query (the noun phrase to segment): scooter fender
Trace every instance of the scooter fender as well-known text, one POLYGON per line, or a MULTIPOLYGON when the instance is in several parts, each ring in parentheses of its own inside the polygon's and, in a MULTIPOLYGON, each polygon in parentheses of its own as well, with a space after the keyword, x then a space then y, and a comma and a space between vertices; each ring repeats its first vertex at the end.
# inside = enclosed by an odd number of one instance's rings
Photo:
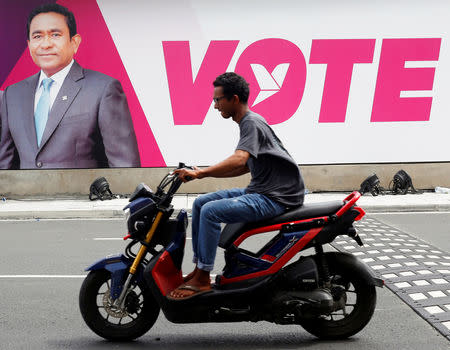
POLYGON ((368 285, 372 285, 378 287, 384 287, 384 281, 374 276, 373 273, 366 264, 365 264, 352 254, 346 253, 326 253, 326 255, 335 256, 337 261, 334 261, 334 263, 346 265, 353 265, 360 272, 359 275, 365 280, 368 285))
POLYGON ((122 290, 123 285, 124 277, 129 270, 133 262, 133 261, 122 254, 112 255, 102 259, 96 262, 84 270, 87 271, 93 271, 100 270, 104 269, 111 272, 111 296, 113 300, 119 297, 122 290))

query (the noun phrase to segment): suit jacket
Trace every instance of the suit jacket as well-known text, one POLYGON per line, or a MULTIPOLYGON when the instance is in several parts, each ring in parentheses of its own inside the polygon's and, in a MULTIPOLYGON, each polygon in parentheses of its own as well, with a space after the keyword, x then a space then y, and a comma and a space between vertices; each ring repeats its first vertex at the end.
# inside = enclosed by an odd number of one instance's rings
POLYGON ((136 138, 126 98, 119 81, 101 73, 83 68, 76 62, 74 62, 52 106, 39 148, 37 144, 34 116, 34 103, 35 93, 39 78, 39 73, 9 87, 4 91, 3 102, 1 108, 0 169, 19 168, 23 169, 38 168, 88 168, 111 167, 140 167, 140 161, 136 138))
MULTIPOLYGON (((0 90, 0 112, 1 110, 2 100, 3 92, 4 91, 0 90)), ((1 139, 1 130, 2 126, 1 117, 0 119, 0 141, 1 139)))

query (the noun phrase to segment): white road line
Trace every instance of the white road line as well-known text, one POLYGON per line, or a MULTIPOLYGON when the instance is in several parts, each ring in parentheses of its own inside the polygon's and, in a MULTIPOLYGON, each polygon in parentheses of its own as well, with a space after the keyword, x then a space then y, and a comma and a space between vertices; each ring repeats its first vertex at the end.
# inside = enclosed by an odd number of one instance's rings
MULTIPOLYGON (((94 241, 109 241, 122 240, 124 239, 119 237, 111 238, 103 238, 99 237, 97 238, 93 238, 94 241)), ((192 238, 190 237, 186 237, 187 240, 191 240, 192 238)))
POLYGON ((26 222, 47 221, 123 221, 125 220, 121 217, 113 217, 109 218, 23 218, 25 219, 17 218, 12 219, 10 218, 0 218, 0 222, 26 222))
POLYGON ((87 276, 85 275, 0 275, 0 278, 84 278, 87 276))
POLYGON ((117 237, 113 238, 93 238, 94 241, 108 241, 119 240, 123 240, 123 238, 117 237))
MULTIPOLYGON (((17 279, 24 278, 48 278, 71 279, 80 278, 84 278, 88 275, 0 275, 0 278, 6 279, 7 278, 13 278, 17 279)), ((211 274, 210 278, 214 279, 216 276, 216 274, 211 274)), ((183 275, 184 277, 187 275, 183 275)))
POLYGON ((417 211, 411 212, 405 211, 406 212, 401 211, 403 212, 372 212, 365 213, 369 216, 382 215, 398 215, 425 214, 450 214, 450 211, 417 211))

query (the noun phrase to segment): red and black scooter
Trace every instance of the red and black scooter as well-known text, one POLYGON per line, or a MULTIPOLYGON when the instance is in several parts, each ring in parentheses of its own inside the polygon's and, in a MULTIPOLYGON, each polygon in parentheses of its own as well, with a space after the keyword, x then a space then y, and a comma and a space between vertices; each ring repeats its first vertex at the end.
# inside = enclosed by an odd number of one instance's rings
MULTIPOLYGON (((181 211, 173 218, 172 198, 183 182, 170 172, 162 181, 155 194, 145 184, 140 184, 130 199, 130 203, 124 208, 129 232, 126 238, 132 240, 125 250, 125 254, 107 257, 86 268, 89 273, 82 285, 79 298, 80 309, 85 322, 96 334, 107 339, 120 341, 136 339, 146 333, 154 324, 161 309, 169 321, 176 323, 267 321, 279 324, 297 324, 318 337, 328 339, 349 337, 362 330, 372 317, 376 302, 376 286, 382 287, 383 281, 373 277, 367 267, 351 254, 323 251, 323 245, 331 242, 339 235, 348 235, 361 245, 361 240, 352 224, 364 216, 364 211, 355 205, 361 194, 355 191, 342 201, 338 201, 303 205, 271 219, 257 222, 230 224, 223 229, 219 246, 225 249, 225 267, 212 286, 212 290, 185 300, 169 300, 167 295, 182 283, 182 266, 188 221, 186 211, 181 211), (255 252, 242 248, 242 244, 247 238, 272 231, 272 238, 255 252)), ((179 168, 185 167, 181 162, 179 168)))

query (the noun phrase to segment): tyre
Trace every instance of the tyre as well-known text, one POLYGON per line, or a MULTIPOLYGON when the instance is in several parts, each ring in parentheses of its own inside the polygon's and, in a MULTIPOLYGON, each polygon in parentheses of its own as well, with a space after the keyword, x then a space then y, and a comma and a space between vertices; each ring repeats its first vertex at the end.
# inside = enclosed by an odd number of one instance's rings
POLYGON ((123 309, 116 308, 112 304, 112 300, 110 296, 111 280, 111 273, 106 270, 98 270, 90 272, 84 281, 80 291, 79 300, 80 310, 84 320, 91 330, 105 339, 117 341, 126 341, 135 339, 146 333, 154 325, 159 313, 159 306, 149 290, 143 282, 140 283, 132 281, 129 292, 125 299, 125 304, 123 309))
POLYGON ((322 339, 342 339, 347 338, 357 333, 365 327, 370 320, 374 312, 376 304, 376 295, 375 286, 368 282, 367 271, 358 264, 356 264, 353 258, 349 260, 348 255, 341 253, 326 253, 325 256, 327 260, 330 272, 331 282, 331 293, 335 302, 336 310, 328 315, 324 315, 318 318, 303 320, 301 324, 308 332, 322 339))

